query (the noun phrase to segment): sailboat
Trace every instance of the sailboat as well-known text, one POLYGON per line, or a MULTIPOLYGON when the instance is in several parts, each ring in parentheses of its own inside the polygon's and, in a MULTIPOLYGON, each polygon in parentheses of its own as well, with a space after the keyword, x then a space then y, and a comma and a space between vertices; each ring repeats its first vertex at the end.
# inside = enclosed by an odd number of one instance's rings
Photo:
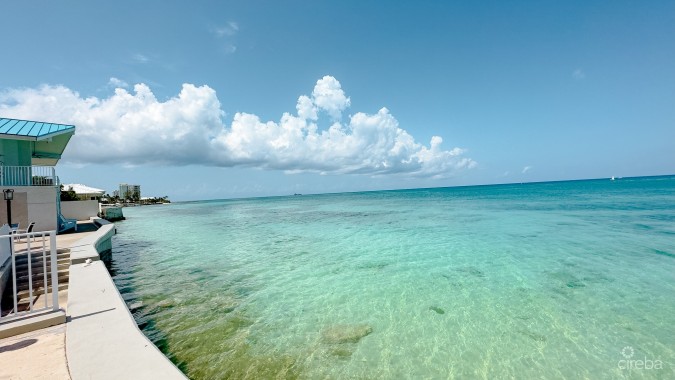
POLYGON ((615 178, 613 175, 610 180, 613 181, 615 180, 615 178))

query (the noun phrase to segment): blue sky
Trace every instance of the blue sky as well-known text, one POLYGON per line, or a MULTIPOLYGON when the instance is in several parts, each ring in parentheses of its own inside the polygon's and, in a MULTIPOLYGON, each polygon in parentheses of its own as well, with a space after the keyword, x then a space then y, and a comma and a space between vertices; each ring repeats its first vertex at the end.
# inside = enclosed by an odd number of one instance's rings
POLYGON ((144 195, 165 195, 180 200, 554 180, 675 173, 675 1, 463 2, 342 1, 136 2, 32 1, 1 3, 0 43, 3 53, 0 69, 0 116, 75 124, 79 128, 57 169, 61 179, 112 191, 120 181, 141 184, 144 195))

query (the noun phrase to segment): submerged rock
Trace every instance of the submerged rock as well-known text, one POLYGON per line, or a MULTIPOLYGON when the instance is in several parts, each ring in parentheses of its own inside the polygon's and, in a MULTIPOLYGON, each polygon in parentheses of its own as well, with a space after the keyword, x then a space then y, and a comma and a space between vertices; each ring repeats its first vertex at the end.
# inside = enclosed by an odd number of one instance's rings
POLYGON ((344 359, 351 357, 352 353, 352 352, 349 348, 344 346, 345 345, 338 345, 338 346, 330 350, 330 354, 336 357, 344 359))
POLYGON ((160 308, 170 308, 175 306, 174 302, 168 299, 165 299, 160 301, 155 304, 155 307, 160 308))
POLYGON ((323 340, 329 343, 357 343, 364 337, 372 333, 372 327, 366 324, 360 324, 356 325, 335 325, 325 329, 322 332, 322 336, 323 340))
POLYGON ((539 342, 546 342, 546 336, 527 330, 519 330, 518 332, 523 335, 528 337, 534 341, 539 342))
POLYGON ((566 286, 569 288, 581 288, 585 287, 585 284, 582 282, 578 280, 573 280, 568 282, 567 282, 566 286))
POLYGON ((438 314, 445 314, 445 312, 442 308, 435 306, 430 306, 429 309, 437 313, 438 314))
POLYGON ((484 272, 477 268, 472 266, 469 266, 456 269, 460 272, 479 278, 484 278, 485 276, 484 272))

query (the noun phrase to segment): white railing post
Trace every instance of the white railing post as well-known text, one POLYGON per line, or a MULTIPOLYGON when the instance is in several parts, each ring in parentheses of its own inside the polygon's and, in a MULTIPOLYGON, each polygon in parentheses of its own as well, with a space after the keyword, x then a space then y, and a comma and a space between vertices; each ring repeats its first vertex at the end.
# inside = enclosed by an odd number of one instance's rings
POLYGON ((27 261, 28 275, 29 297, 28 296, 29 302, 29 311, 32 312, 33 310, 33 284, 32 261, 32 254, 30 244, 30 238, 31 237, 27 236, 27 261))
MULTIPOLYGON (((43 270, 43 280, 44 284, 48 284, 47 260, 45 241, 44 234, 45 233, 42 233, 42 248, 43 270)), ((47 295, 48 293, 48 289, 45 285, 44 296, 45 308, 48 308, 48 299, 47 295)))
POLYGON ((53 310, 56 311, 59 309, 58 292, 58 273, 56 240, 56 236, 55 231, 50 231, 50 250, 51 262, 52 290, 53 310))
POLYGON ((10 249, 12 264, 13 291, 13 313, 17 314, 18 310, 18 296, 16 276, 16 257, 14 247, 13 240, 10 236, 10 249))

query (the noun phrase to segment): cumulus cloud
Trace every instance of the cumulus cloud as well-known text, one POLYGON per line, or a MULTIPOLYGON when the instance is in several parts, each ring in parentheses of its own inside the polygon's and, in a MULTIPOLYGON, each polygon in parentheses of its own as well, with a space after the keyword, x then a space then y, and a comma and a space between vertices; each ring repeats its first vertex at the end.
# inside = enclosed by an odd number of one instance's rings
POLYGON ((128 87, 128 83, 120 79, 115 77, 111 77, 109 80, 108 85, 113 88, 126 88, 128 87))
POLYGON ((179 94, 164 101, 158 100, 146 84, 136 84, 131 91, 117 87, 109 98, 85 97, 67 87, 45 85, 38 88, 10 89, 0 93, 0 116, 74 124, 78 129, 64 155, 64 160, 73 163, 114 163, 130 165, 179 165, 196 164, 227 167, 252 167, 292 172, 345 173, 375 175, 399 174, 429 177, 447 177, 460 170, 474 167, 476 162, 465 156, 465 150, 460 148, 443 150, 441 137, 433 136, 428 146, 418 142, 402 127, 386 107, 373 114, 357 112, 341 121, 343 111, 350 106, 350 101, 335 78, 327 76, 317 81, 311 96, 303 95, 298 98, 295 112, 285 112, 278 121, 263 121, 255 114, 239 112, 234 115, 229 126, 225 122, 225 114, 214 90, 207 86, 183 85, 179 94), (322 111, 332 118, 332 123, 321 129, 317 123, 322 111))
POLYGON ((325 111, 335 120, 338 120, 341 116, 343 110, 350 106, 350 98, 347 97, 341 87, 340 83, 332 76, 325 76, 317 82, 312 94, 313 102, 316 107, 325 111))

